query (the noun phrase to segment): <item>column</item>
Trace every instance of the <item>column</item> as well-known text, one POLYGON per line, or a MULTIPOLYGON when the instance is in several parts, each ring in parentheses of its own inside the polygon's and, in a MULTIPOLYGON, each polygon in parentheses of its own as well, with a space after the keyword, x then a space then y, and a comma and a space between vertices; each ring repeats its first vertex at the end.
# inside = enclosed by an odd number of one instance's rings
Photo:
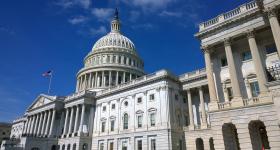
POLYGON ((123 83, 125 83, 126 73, 127 72, 123 72, 123 83))
POLYGON ((111 87, 112 83, 112 71, 109 71, 109 87, 111 87))
POLYGON ((46 127, 45 132, 45 136, 47 136, 49 131, 50 118, 51 114, 50 110, 48 110, 48 115, 46 127))
POLYGON ((77 78, 76 91, 77 93, 79 90, 79 83, 80 85, 79 81, 80 82, 79 79, 80 78, 77 78))
POLYGON ((118 85, 118 84, 119 80, 118 82, 119 78, 119 73, 120 72, 116 71, 116 85, 118 85))
POLYGON ((81 130, 83 129, 84 119, 85 108, 85 104, 82 104, 82 110, 81 115, 80 124, 79 131, 80 133, 84 131, 81 130))
POLYGON ((28 134, 31 134, 31 132, 33 125, 33 116, 30 116, 30 120, 28 129, 27 133, 28 131, 28 134))
POLYGON ((38 137, 40 135, 42 122, 43 116, 42 117, 43 113, 41 111, 39 118, 39 125, 37 131, 37 133, 36 133, 38 137))
POLYGON ((49 137, 52 135, 53 135, 53 128, 56 115, 56 111, 54 108, 52 111, 52 116, 50 128, 49 137))
POLYGON ((45 127, 47 116, 46 118, 47 112, 45 110, 44 114, 42 127, 41 134, 42 135, 44 135, 45 127))
POLYGON ((66 109, 66 113, 65 120, 64 124, 63 135, 66 135, 67 132, 68 120, 69 111, 67 107, 66 109))
POLYGON ((88 83, 89 77, 88 79, 88 74, 83 75, 85 76, 85 86, 84 90, 86 90, 88 87, 88 83))
POLYGON ((83 86, 82 90, 85 90, 86 88, 86 75, 84 75, 82 76, 83 80, 83 86))
POLYGON ((103 70, 102 73, 102 87, 105 87, 105 74, 103 70))
POLYGON ((211 61, 210 50, 209 51, 208 47, 203 47, 204 53, 205 62, 206 66, 206 70, 208 83, 209 91, 210 98, 210 102, 217 102, 217 97, 215 85, 213 74, 213 69, 211 61))
MULTIPOLYGON (((267 94, 268 90, 267 86, 266 85, 267 81, 266 72, 263 65, 259 51, 256 41, 255 36, 253 31, 249 31, 248 34, 248 40, 252 56, 253 62, 254 62, 255 70, 257 77, 257 78, 259 85, 260 91, 260 95, 267 94)), ((280 35, 280 32, 279 33, 280 35)), ((279 37, 280 39, 280 36, 279 37)))
POLYGON ((76 113, 75 120, 74 129, 74 133, 77 133, 78 129, 77 128, 78 124, 79 112, 79 105, 77 105, 76 108, 76 113))
POLYGON ((193 131, 194 127, 194 121, 193 110, 192 103, 191 90, 189 89, 187 89, 188 103, 189 117, 189 122, 190 120, 189 125, 189 129, 192 129, 193 131))
POLYGON ((203 92, 202 85, 201 87, 200 85, 199 90, 200 103, 202 115, 202 122, 201 127, 203 128, 207 128, 207 118, 206 114, 205 105, 203 92))
POLYGON ((278 52, 278 55, 280 55, 280 27, 279 22, 277 18, 277 12, 276 8, 271 8, 266 12, 268 12, 268 16, 271 28, 275 42, 278 52))
POLYGON ((27 132, 29 121, 29 117, 27 117, 27 120, 24 126, 23 134, 26 134, 27 132))
POLYGON ((234 59, 232 51, 231 44, 229 39, 226 39, 224 45, 225 43, 225 48, 226 56, 228 64, 229 72, 230 74, 231 84, 233 92, 233 101, 234 99, 238 99, 242 98, 241 94, 240 87, 237 74, 235 63, 234 64, 234 59))
POLYGON ((35 124, 34 128, 32 132, 33 135, 36 135, 36 133, 38 126, 39 115, 37 113, 36 115, 35 124))
MULTIPOLYGON (((74 107, 71 108, 70 119, 68 131, 68 135, 69 137, 72 131, 73 115, 74 113, 74 107)), ((69 107, 69 109, 70 109, 70 108, 69 107)))
POLYGON ((95 77, 95 87, 99 86, 98 85, 98 72, 96 72, 95 77))
POLYGON ((130 82, 132 79, 132 74, 130 72, 130 82))

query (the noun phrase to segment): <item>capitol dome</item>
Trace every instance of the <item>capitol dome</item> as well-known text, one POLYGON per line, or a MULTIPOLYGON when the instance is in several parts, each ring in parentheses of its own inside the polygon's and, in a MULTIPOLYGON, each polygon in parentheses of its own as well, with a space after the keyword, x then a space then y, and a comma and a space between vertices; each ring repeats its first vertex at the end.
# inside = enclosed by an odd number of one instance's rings
POLYGON ((77 85, 76 92, 88 89, 96 90, 100 90, 108 88, 127 82, 144 75, 144 64, 142 60, 138 55, 134 43, 130 39, 123 35, 120 30, 121 26, 119 18, 117 8, 116 10, 114 18, 111 23, 111 31, 106 35, 100 38, 94 45, 92 49, 89 53, 84 60, 84 67, 78 72, 77 77, 77 85))

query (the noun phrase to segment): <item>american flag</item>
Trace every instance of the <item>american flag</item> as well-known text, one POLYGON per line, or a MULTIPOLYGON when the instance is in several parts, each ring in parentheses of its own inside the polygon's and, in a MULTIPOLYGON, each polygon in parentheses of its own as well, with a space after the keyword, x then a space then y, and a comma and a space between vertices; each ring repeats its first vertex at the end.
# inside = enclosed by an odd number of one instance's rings
POLYGON ((43 77, 48 77, 52 75, 52 71, 50 70, 42 74, 43 77))

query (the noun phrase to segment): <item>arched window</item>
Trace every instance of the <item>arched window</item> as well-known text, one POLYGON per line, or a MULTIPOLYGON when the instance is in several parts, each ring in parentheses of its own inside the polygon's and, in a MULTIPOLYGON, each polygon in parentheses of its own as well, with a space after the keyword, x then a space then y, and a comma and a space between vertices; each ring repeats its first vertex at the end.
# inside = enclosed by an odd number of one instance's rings
POLYGON ((210 150, 215 150, 214 145, 214 141, 212 137, 209 139, 210 150))
POLYGON ((236 150, 240 150, 240 146, 238 136, 237 129, 235 125, 231 123, 225 123, 222 127, 223 136, 225 148, 225 150, 232 150, 232 149, 236 150))
POLYGON ((123 119, 123 129, 128 129, 128 115, 129 114, 125 113, 123 119))
POLYGON ((76 144, 77 143, 73 144, 73 146, 72 150, 76 150, 76 144))
POLYGON ((257 150, 263 147, 265 149, 270 149, 269 143, 267 135, 266 127, 262 121, 256 120, 250 122, 248 128, 249 126, 249 130, 251 141, 252 146, 253 150, 257 150))
POLYGON ((197 138, 196 141, 196 149, 199 150, 204 150, 204 144, 202 139, 201 138, 197 138))
POLYGON ((71 145, 69 143, 67 146, 67 150, 70 150, 71 145))
POLYGON ((65 145, 63 143, 62 150, 65 150, 65 145))

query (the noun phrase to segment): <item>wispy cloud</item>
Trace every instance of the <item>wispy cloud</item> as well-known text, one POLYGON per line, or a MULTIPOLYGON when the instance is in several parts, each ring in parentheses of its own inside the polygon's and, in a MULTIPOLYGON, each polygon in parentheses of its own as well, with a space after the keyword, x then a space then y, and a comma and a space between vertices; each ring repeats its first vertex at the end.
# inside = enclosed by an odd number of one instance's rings
POLYGON ((165 11, 162 11, 159 15, 159 16, 166 17, 182 17, 183 15, 183 13, 181 12, 174 12, 163 10, 165 11))
POLYGON ((99 35, 101 35, 107 33, 107 30, 105 26, 101 26, 97 28, 90 28, 90 33, 89 31, 90 35, 94 36, 99 35))
POLYGON ((91 0, 57 0, 59 1, 55 2, 55 4, 60 6, 66 9, 69 8, 71 8, 77 6, 81 7, 85 9, 86 9, 90 8, 91 4, 91 0))
POLYGON ((103 21, 101 22, 105 21, 109 21, 107 20, 112 18, 111 17, 114 11, 114 9, 108 8, 93 8, 91 12, 93 16, 95 16, 98 20, 99 21, 103 21))
POLYGON ((141 13, 138 11, 132 10, 134 11, 130 11, 129 14, 129 21, 134 22, 136 22, 139 17, 140 17, 141 13))
POLYGON ((136 30, 142 29, 149 30, 157 28, 156 27, 156 26, 150 23, 142 23, 144 24, 140 24, 134 25, 133 24, 132 29, 138 29, 136 30))
POLYGON ((156 9, 160 9, 164 8, 170 3, 175 1, 177 0, 123 0, 121 1, 127 4, 142 8, 144 10, 148 10, 152 11, 156 9))
POLYGON ((8 27, 0 26, 0 32, 5 33, 11 35, 15 35, 15 31, 8 27))
POLYGON ((88 19, 87 17, 83 16, 77 16, 75 17, 74 17, 68 20, 68 22, 74 25, 81 24, 81 23, 85 23, 88 19))

